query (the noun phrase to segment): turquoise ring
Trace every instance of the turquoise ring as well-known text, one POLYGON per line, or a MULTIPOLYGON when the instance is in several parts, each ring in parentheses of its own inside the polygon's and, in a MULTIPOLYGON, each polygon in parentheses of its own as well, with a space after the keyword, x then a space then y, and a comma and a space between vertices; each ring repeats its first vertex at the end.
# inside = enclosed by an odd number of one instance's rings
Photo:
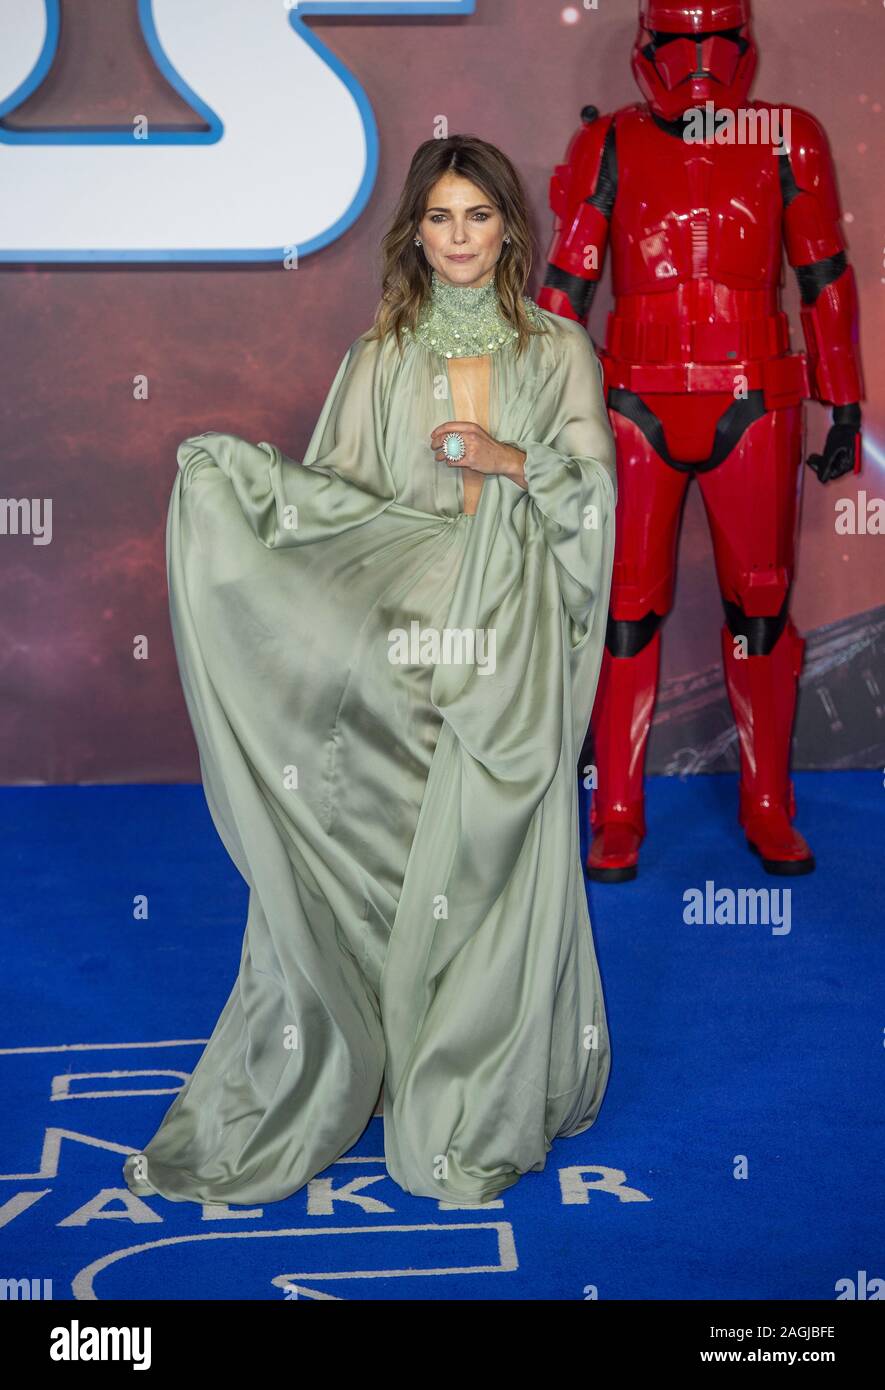
POLYGON ((451 432, 444 437, 443 444, 443 450, 447 458, 453 461, 460 461, 466 456, 466 443, 463 435, 459 432, 451 432))

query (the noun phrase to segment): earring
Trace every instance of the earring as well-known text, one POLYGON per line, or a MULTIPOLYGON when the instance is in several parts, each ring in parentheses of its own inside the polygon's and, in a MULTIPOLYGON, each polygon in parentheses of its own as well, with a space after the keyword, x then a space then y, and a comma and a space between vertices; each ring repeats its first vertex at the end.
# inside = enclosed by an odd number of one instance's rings
POLYGON ((419 247, 423 245, 422 244, 421 239, 416 236, 414 239, 414 244, 419 247))

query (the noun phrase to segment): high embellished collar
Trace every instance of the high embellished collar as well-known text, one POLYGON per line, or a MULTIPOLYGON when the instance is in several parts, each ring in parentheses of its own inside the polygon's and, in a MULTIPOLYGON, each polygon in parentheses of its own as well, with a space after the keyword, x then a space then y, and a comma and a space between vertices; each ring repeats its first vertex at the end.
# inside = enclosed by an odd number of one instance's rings
MULTIPOLYGON (((480 356, 497 351, 518 339, 518 331, 505 320, 500 310, 500 303, 494 275, 486 285, 478 287, 452 285, 441 279, 434 268, 431 273, 431 291, 422 306, 415 329, 415 337, 431 350, 448 358, 457 357, 480 356)), ((528 297, 523 297, 530 317, 534 320, 533 308, 541 312, 528 297)))

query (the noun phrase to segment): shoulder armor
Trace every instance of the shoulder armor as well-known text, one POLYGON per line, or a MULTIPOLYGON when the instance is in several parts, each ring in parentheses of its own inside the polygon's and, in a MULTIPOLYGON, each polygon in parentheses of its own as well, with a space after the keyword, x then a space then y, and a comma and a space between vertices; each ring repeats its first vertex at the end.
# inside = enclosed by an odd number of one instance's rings
POLYGON ((808 194, 819 202, 826 215, 834 220, 838 220, 839 210, 834 171, 829 142, 823 126, 808 112, 796 107, 784 107, 783 120, 789 115, 788 136, 788 154, 781 157, 788 165, 791 179, 797 193, 808 194))
POLYGON ((583 119, 582 124, 573 134, 568 145, 564 162, 556 166, 549 186, 549 204, 554 213, 563 218, 569 218, 577 206, 597 192, 606 144, 610 146, 609 163, 612 157, 613 136, 615 116, 611 114, 602 117, 595 108, 584 108, 584 112, 591 109, 596 113, 591 121, 583 119))

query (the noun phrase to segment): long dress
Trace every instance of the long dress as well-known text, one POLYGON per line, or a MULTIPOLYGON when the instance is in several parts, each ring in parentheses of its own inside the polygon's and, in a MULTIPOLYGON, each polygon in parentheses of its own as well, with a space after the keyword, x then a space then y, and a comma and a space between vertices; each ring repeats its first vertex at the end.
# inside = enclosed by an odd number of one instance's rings
POLYGON ((173 636, 209 808, 218 833, 250 890, 238 977, 202 1055, 150 1142, 123 1167, 129 1189, 178 1201, 253 1204, 285 1199, 349 1150, 371 1120, 382 1083, 385 1162, 390 1177, 407 1192, 462 1206, 489 1202, 527 1171, 543 1169, 553 1138, 585 1131, 598 1115, 610 1069, 609 1036, 580 863, 576 760, 591 712, 602 656, 613 558, 616 488, 613 446, 595 352, 581 325, 545 312, 548 332, 533 336, 521 358, 510 345, 473 362, 480 375, 412 339, 355 340, 342 360, 302 462, 271 445, 211 432, 183 441, 167 519, 167 565, 173 636), (491 435, 525 450, 526 489, 500 474, 474 479, 475 516, 465 509, 465 471, 436 459, 429 439, 436 424, 485 414, 491 435))

